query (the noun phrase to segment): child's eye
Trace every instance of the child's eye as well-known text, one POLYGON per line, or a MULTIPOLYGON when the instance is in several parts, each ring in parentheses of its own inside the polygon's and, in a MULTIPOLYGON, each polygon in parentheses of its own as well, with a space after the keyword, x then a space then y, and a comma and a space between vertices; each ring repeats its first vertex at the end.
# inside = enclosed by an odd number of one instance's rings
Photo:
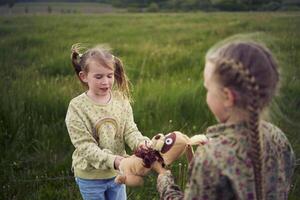
POLYGON ((96 79, 101 79, 103 77, 101 76, 95 76, 96 79))
POLYGON ((112 75, 108 75, 108 78, 112 78, 114 76, 112 75))

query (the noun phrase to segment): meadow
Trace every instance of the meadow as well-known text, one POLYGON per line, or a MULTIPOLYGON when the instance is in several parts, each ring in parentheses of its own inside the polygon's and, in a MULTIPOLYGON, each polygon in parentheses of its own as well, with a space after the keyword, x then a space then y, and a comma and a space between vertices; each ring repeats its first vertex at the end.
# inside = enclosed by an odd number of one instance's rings
MULTIPOLYGON (((65 116, 69 101, 84 90, 75 76, 70 61, 70 49, 72 44, 80 42, 90 46, 96 44, 105 43, 111 46, 115 55, 121 58, 125 64, 128 75, 132 83, 133 107, 135 120, 141 132, 150 137, 159 132, 166 133, 173 130, 179 130, 189 135, 204 132, 206 128, 216 122, 205 103, 205 93, 202 76, 205 52, 216 42, 236 34, 248 34, 247 36, 263 42, 275 53, 281 68, 281 89, 270 109, 270 119, 284 131, 291 142, 296 154, 300 154, 299 128, 300 88, 300 16, 300 12, 280 13, 200 13, 115 14, 89 15, 72 14, 66 15, 18 15, 0 16, 0 91, 1 95, 0 102, 0 199, 66 199, 73 200, 81 198, 71 171, 71 156, 74 149, 70 141, 64 122, 65 116)), ((156 178, 153 174, 146 178, 145 186, 140 188, 128 188, 128 199, 137 200, 142 199, 147 200, 158 199, 155 187, 156 178)), ((300 195, 300 166, 295 173, 289 199, 297 199, 300 195)), ((174 174, 180 174, 181 170, 186 170, 186 164, 183 158, 181 169, 178 162, 173 165, 174 174)), ((176 181, 182 186, 185 180, 185 176, 179 176, 176 181)))

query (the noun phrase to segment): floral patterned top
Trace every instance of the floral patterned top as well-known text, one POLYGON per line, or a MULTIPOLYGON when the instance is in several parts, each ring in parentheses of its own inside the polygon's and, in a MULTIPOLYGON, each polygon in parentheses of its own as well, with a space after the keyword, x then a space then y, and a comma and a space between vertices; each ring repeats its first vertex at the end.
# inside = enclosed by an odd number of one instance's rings
MULTIPOLYGON (((244 124, 235 125, 229 125, 220 124, 208 128, 207 135, 210 139, 206 145, 198 147, 195 153, 195 156, 189 167, 188 182, 184 193, 180 191, 179 187, 174 184, 174 179, 170 171, 163 174, 159 175, 157 182, 157 188, 160 194, 161 199, 168 200, 187 199, 196 200, 200 200, 220 199, 224 200, 231 199, 243 199, 247 200, 256 199, 253 168, 248 151, 249 143, 247 139, 247 132, 244 124)), ((263 183, 264 199, 280 200, 287 199, 291 180, 295 164, 295 156, 290 144, 283 132, 272 124, 265 122, 260 122, 260 132, 262 140, 263 164, 262 168, 263 172, 263 183)))

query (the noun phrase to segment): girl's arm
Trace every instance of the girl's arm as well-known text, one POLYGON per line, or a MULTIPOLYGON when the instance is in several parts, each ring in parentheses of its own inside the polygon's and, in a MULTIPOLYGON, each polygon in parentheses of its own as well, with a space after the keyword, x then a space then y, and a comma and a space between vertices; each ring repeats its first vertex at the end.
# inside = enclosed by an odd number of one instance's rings
POLYGON ((166 200, 170 199, 175 200, 180 200, 184 198, 184 194, 183 193, 178 186, 174 183, 174 179, 170 171, 163 168, 161 163, 157 161, 150 167, 160 175, 158 175, 157 184, 157 189, 160 195, 160 199, 162 200, 166 200))
POLYGON ((142 145, 146 142, 144 141, 150 142, 150 139, 147 137, 142 135, 138 129, 136 124, 134 121, 132 108, 129 102, 126 102, 126 108, 127 108, 125 121, 126 120, 124 133, 125 139, 125 141, 133 151, 134 150, 140 145, 142 145))
MULTIPOLYGON (((100 149, 96 141, 92 135, 88 130, 83 120, 81 119, 75 106, 73 106, 71 101, 68 109, 66 119, 66 124, 69 134, 72 143, 77 150, 79 154, 74 156, 84 157, 87 161, 90 164, 96 169, 114 169, 115 165, 114 163, 116 156, 112 154, 110 150, 106 149, 100 149)), ((79 168, 82 163, 78 164, 79 168)), ((83 168, 86 166, 82 166, 83 168)))
POLYGON ((163 170, 157 169, 157 165, 151 168, 159 173, 157 181, 157 190, 159 191, 161 199, 165 200, 169 199, 173 199, 177 200, 182 199, 208 199, 206 200, 215 199, 231 199, 235 196, 231 186, 228 178, 224 176, 219 176, 219 171, 215 164, 215 162, 206 151, 203 147, 199 147, 195 155, 194 159, 189 166, 188 181, 184 194, 180 190, 180 189, 174 182, 174 178, 170 171, 163 170))

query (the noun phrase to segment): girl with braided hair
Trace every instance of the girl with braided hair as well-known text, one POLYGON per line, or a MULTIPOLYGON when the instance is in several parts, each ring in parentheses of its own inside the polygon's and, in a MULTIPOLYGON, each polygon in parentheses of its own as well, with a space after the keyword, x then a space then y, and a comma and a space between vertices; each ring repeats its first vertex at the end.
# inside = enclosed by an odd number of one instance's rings
POLYGON ((208 106, 220 124, 208 128, 206 135, 210 138, 208 143, 199 147, 195 153, 195 157, 189 167, 188 182, 184 193, 175 185, 172 174, 157 163, 152 168, 158 172, 157 188, 160 194, 161 199, 201 199, 206 200, 213 199, 224 200, 229 199, 256 200, 280 200, 287 199, 295 163, 295 157, 290 144, 284 133, 274 125, 261 119, 262 113, 270 103, 276 91, 279 80, 279 75, 276 62, 270 51, 262 45, 254 42, 244 41, 231 41, 209 51, 206 56, 206 63, 204 71, 204 85, 207 90, 207 102, 208 106))
POLYGON ((107 48, 97 47, 89 49, 82 54, 79 53, 80 46, 74 44, 72 47, 71 59, 75 72, 79 79, 86 87, 87 91, 72 99, 69 105, 65 121, 71 141, 75 148, 72 158, 73 159, 72 166, 77 184, 84 200, 126 200, 126 194, 125 185, 116 184, 114 181, 121 160, 126 154, 125 143, 133 150, 150 140, 140 133, 134 121, 132 110, 130 103, 129 87, 129 83, 124 70, 124 67, 120 59, 112 55, 107 48))

